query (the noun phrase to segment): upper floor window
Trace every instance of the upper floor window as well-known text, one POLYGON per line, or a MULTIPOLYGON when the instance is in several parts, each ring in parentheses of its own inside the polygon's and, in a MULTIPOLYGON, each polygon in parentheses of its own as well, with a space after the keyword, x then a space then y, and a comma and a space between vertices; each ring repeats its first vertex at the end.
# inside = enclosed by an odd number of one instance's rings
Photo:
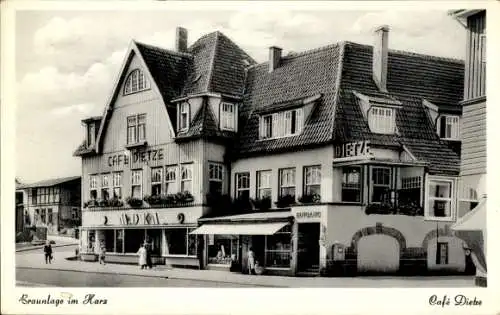
POLYGON ((182 103, 180 106, 179 130, 184 130, 189 128, 189 104, 187 103, 182 103))
POLYGON ((414 203, 418 205, 421 205, 420 198, 421 187, 422 177, 420 176, 415 176, 411 177, 403 177, 401 180, 401 188, 398 193, 398 198, 400 203, 414 203))
POLYGON ((271 198, 272 190, 272 182, 271 180, 272 174, 271 170, 265 170, 261 171, 257 171, 257 198, 260 199, 267 198, 271 198))
POLYGON ((246 172, 242 173, 237 173, 236 176, 236 197, 239 198, 249 198, 250 186, 250 173, 246 172))
POLYGON ((454 184, 453 180, 449 179, 433 178, 429 178, 427 186, 427 191, 425 211, 425 215, 427 219, 434 220, 453 220, 453 212, 454 184))
POLYGON ((445 139, 458 140, 460 139, 459 128, 459 116, 446 115, 439 117, 438 126, 439 134, 440 138, 445 139))
POLYGON ((308 166, 304 168, 304 178, 305 176, 304 185, 304 195, 320 195, 321 193, 321 166, 317 165, 319 166, 308 166))
POLYGON ((133 170, 132 173, 132 181, 131 179, 132 186, 131 184, 132 192, 131 197, 136 198, 142 198, 142 170, 133 170))
POLYGON ((114 173, 113 174, 113 198, 116 198, 121 199, 122 197, 122 172, 116 172, 114 173))
POLYGON ((393 134, 395 131, 395 110, 392 108, 372 107, 369 117, 369 124, 371 131, 375 133, 388 134, 393 134))
POLYGON ((102 199, 107 200, 109 199, 110 195, 110 189, 109 174, 103 174, 101 178, 101 195, 102 199))
POLYGON ((177 184, 176 180, 177 176, 177 166, 167 166, 166 169, 165 175, 166 193, 169 194, 173 194, 177 192, 177 184))
POLYGON ((181 166, 181 192, 192 192, 193 171, 193 165, 191 164, 185 164, 181 166))
POLYGON ((361 167, 357 166, 347 166, 342 168, 343 177, 342 178, 342 187, 341 198, 343 202, 361 202, 361 167))
POLYGON ((297 135, 301 133, 303 128, 304 121, 303 120, 303 112, 302 108, 261 116, 260 121, 260 125, 259 129, 260 139, 267 139, 284 137, 297 135))
POLYGON ((220 195, 222 194, 222 190, 224 173, 224 168, 222 164, 216 163, 209 163, 209 193, 212 195, 220 195))
POLYGON ((280 197, 287 196, 291 196, 295 197, 296 192, 295 191, 295 168, 286 168, 284 169, 280 169, 279 172, 279 195, 280 197))
POLYGON ((128 76, 125 83, 124 92, 125 95, 129 94, 148 89, 149 88, 149 84, 146 79, 143 71, 139 69, 134 69, 128 76))
POLYGON ((151 194, 152 196, 156 196, 161 195, 162 191, 163 168, 161 167, 151 168, 151 194))
POLYGON ((236 109, 234 104, 228 103, 222 103, 221 118, 221 129, 226 130, 235 131, 236 129, 236 109))
POLYGON ((97 179, 97 175, 91 175, 89 179, 90 197, 91 200, 96 200, 97 198, 97 185, 98 187, 97 179))
POLYGON ((127 144, 132 144, 140 142, 145 141, 146 127, 146 114, 140 114, 127 117, 127 144))

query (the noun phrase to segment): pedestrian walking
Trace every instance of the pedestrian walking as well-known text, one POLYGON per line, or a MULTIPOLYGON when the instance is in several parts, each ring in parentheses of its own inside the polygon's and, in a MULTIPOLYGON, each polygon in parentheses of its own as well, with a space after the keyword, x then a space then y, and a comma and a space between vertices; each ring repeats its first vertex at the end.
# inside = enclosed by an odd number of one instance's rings
POLYGON ((143 243, 137 253, 139 256, 139 265, 141 269, 145 269, 147 265, 147 254, 146 249, 143 243))
POLYGON ((255 254, 252 247, 250 247, 247 254, 248 258, 248 262, 249 274, 255 274, 255 254))
POLYGON ((52 258, 52 249, 51 245, 49 241, 47 241, 45 247, 44 245, 44 250, 45 260, 46 264, 51 264, 52 258))
POLYGON ((98 249, 99 251, 99 263, 105 265, 105 256, 106 250, 104 242, 101 242, 101 243, 98 249))
POLYGON ((152 269, 152 248, 151 244, 147 243, 145 244, 146 252, 146 263, 148 268, 151 269, 152 269))

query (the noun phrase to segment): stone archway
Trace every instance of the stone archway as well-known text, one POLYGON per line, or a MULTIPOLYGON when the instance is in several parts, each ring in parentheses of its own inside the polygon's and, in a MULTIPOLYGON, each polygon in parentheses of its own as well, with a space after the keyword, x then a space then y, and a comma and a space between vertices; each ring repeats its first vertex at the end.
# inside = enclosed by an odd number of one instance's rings
POLYGON ((353 236, 351 242, 351 247, 354 252, 357 252, 358 247, 358 243, 361 238, 365 236, 377 234, 381 234, 393 237, 399 244, 400 254, 406 249, 406 240, 403 234, 398 230, 394 228, 388 227, 383 226, 382 223, 376 223, 376 226, 366 227, 357 231, 353 236))

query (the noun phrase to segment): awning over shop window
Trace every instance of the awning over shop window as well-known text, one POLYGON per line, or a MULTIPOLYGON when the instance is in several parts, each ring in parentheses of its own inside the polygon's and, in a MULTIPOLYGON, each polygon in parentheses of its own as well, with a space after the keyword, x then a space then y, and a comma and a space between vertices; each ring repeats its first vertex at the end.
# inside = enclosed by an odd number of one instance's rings
POLYGON ((243 224, 239 223, 231 224, 205 224, 190 233, 191 234, 214 234, 218 235, 222 234, 241 235, 272 235, 288 224, 288 222, 277 222, 275 223, 259 223, 243 224))

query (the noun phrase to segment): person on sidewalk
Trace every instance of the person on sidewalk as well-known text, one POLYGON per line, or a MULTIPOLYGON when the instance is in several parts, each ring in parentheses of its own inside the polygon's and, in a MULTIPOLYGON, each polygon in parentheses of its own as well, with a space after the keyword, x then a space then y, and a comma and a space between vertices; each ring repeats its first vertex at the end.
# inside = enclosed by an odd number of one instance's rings
POLYGON ((248 258, 248 262, 249 274, 255 274, 255 254, 252 247, 250 247, 248 252, 247 254, 248 258))
POLYGON ((152 245, 149 243, 145 243, 146 253, 146 259, 147 267, 150 269, 152 269, 153 264, 152 263, 152 245))
POLYGON ((44 250, 45 260, 46 264, 51 264, 52 258, 52 249, 51 245, 49 241, 47 241, 45 247, 44 245, 44 250))
POLYGON ((143 243, 137 253, 139 256, 139 265, 141 269, 145 269, 147 265, 147 254, 146 249, 143 243))
POLYGON ((101 243, 98 250, 99 250, 99 263, 105 265, 105 256, 106 250, 104 242, 101 242, 101 243))

